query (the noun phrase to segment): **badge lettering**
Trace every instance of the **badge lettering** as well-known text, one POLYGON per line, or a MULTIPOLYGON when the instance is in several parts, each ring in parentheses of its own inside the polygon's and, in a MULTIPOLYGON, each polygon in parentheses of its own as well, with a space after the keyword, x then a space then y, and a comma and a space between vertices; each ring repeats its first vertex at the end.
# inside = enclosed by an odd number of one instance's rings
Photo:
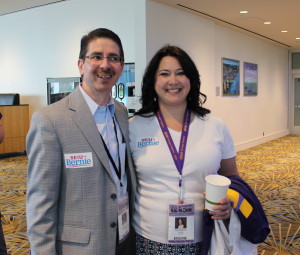
POLYGON ((68 154, 64 154, 66 168, 80 168, 93 167, 93 160, 91 151, 86 153, 78 153, 68 154))
POLYGON ((159 144, 159 140, 158 142, 157 138, 140 138, 138 142, 137 143, 137 147, 139 148, 143 148, 149 146, 158 146, 159 144))

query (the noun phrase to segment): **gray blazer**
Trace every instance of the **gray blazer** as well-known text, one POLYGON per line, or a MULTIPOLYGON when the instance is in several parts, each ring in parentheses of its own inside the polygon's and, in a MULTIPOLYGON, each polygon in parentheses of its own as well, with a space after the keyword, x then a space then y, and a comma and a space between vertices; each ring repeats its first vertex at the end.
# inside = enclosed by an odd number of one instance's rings
MULTIPOLYGON (((57 254, 84 255, 114 255, 116 247, 117 224, 117 201, 116 197, 117 189, 110 171, 109 161, 92 115, 78 87, 77 89, 67 97, 47 107, 33 115, 29 132, 27 136, 27 151, 29 159, 28 165, 27 190, 27 198, 26 205, 28 236, 31 246, 31 255, 44 254, 53 255, 57 254), (93 167, 79 168, 66 168, 64 161, 64 154, 85 153, 92 153, 93 167)), ((134 195, 136 187, 136 181, 129 147, 128 124, 126 108, 115 100, 116 112, 116 118, 124 137, 127 147, 126 170, 130 192, 131 212, 133 212, 134 195)))

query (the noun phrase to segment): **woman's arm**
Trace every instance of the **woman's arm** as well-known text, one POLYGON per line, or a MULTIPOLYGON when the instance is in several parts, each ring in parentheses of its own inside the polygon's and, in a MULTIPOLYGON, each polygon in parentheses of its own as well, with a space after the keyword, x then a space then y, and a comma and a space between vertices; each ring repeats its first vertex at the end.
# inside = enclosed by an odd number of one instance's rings
MULTIPOLYGON (((221 220, 226 220, 230 218, 232 208, 230 199, 227 197, 220 201, 220 205, 218 205, 214 206, 214 209, 218 211, 211 211, 209 212, 212 217, 212 219, 221 220)), ((232 157, 234 158, 225 159, 221 160, 221 164, 220 168, 218 172, 221 175, 226 176, 239 175, 238 170, 236 164, 236 157, 232 157)))
POLYGON ((225 159, 221 160, 221 164, 220 168, 218 172, 219 174, 224 176, 239 175, 238 170, 236 164, 236 157, 232 157, 234 158, 225 159))

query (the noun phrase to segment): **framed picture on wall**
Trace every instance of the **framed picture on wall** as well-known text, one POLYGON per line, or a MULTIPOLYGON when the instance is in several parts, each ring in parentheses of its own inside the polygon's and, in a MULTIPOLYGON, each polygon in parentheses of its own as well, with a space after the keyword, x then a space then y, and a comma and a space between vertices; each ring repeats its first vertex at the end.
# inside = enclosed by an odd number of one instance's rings
POLYGON ((222 95, 224 96, 228 95, 231 96, 240 95, 240 61, 226 58, 222 58, 222 95))
POLYGON ((244 63, 244 95, 249 96, 258 94, 258 65, 256 64, 245 62, 244 63))

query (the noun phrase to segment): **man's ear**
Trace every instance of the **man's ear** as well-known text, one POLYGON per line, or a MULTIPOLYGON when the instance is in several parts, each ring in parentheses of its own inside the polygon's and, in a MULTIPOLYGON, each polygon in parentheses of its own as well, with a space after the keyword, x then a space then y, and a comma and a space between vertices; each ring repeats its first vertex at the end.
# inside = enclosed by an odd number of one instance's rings
POLYGON ((78 68, 81 76, 83 75, 83 68, 84 60, 82 59, 78 59, 78 63, 76 64, 78 64, 78 68))

